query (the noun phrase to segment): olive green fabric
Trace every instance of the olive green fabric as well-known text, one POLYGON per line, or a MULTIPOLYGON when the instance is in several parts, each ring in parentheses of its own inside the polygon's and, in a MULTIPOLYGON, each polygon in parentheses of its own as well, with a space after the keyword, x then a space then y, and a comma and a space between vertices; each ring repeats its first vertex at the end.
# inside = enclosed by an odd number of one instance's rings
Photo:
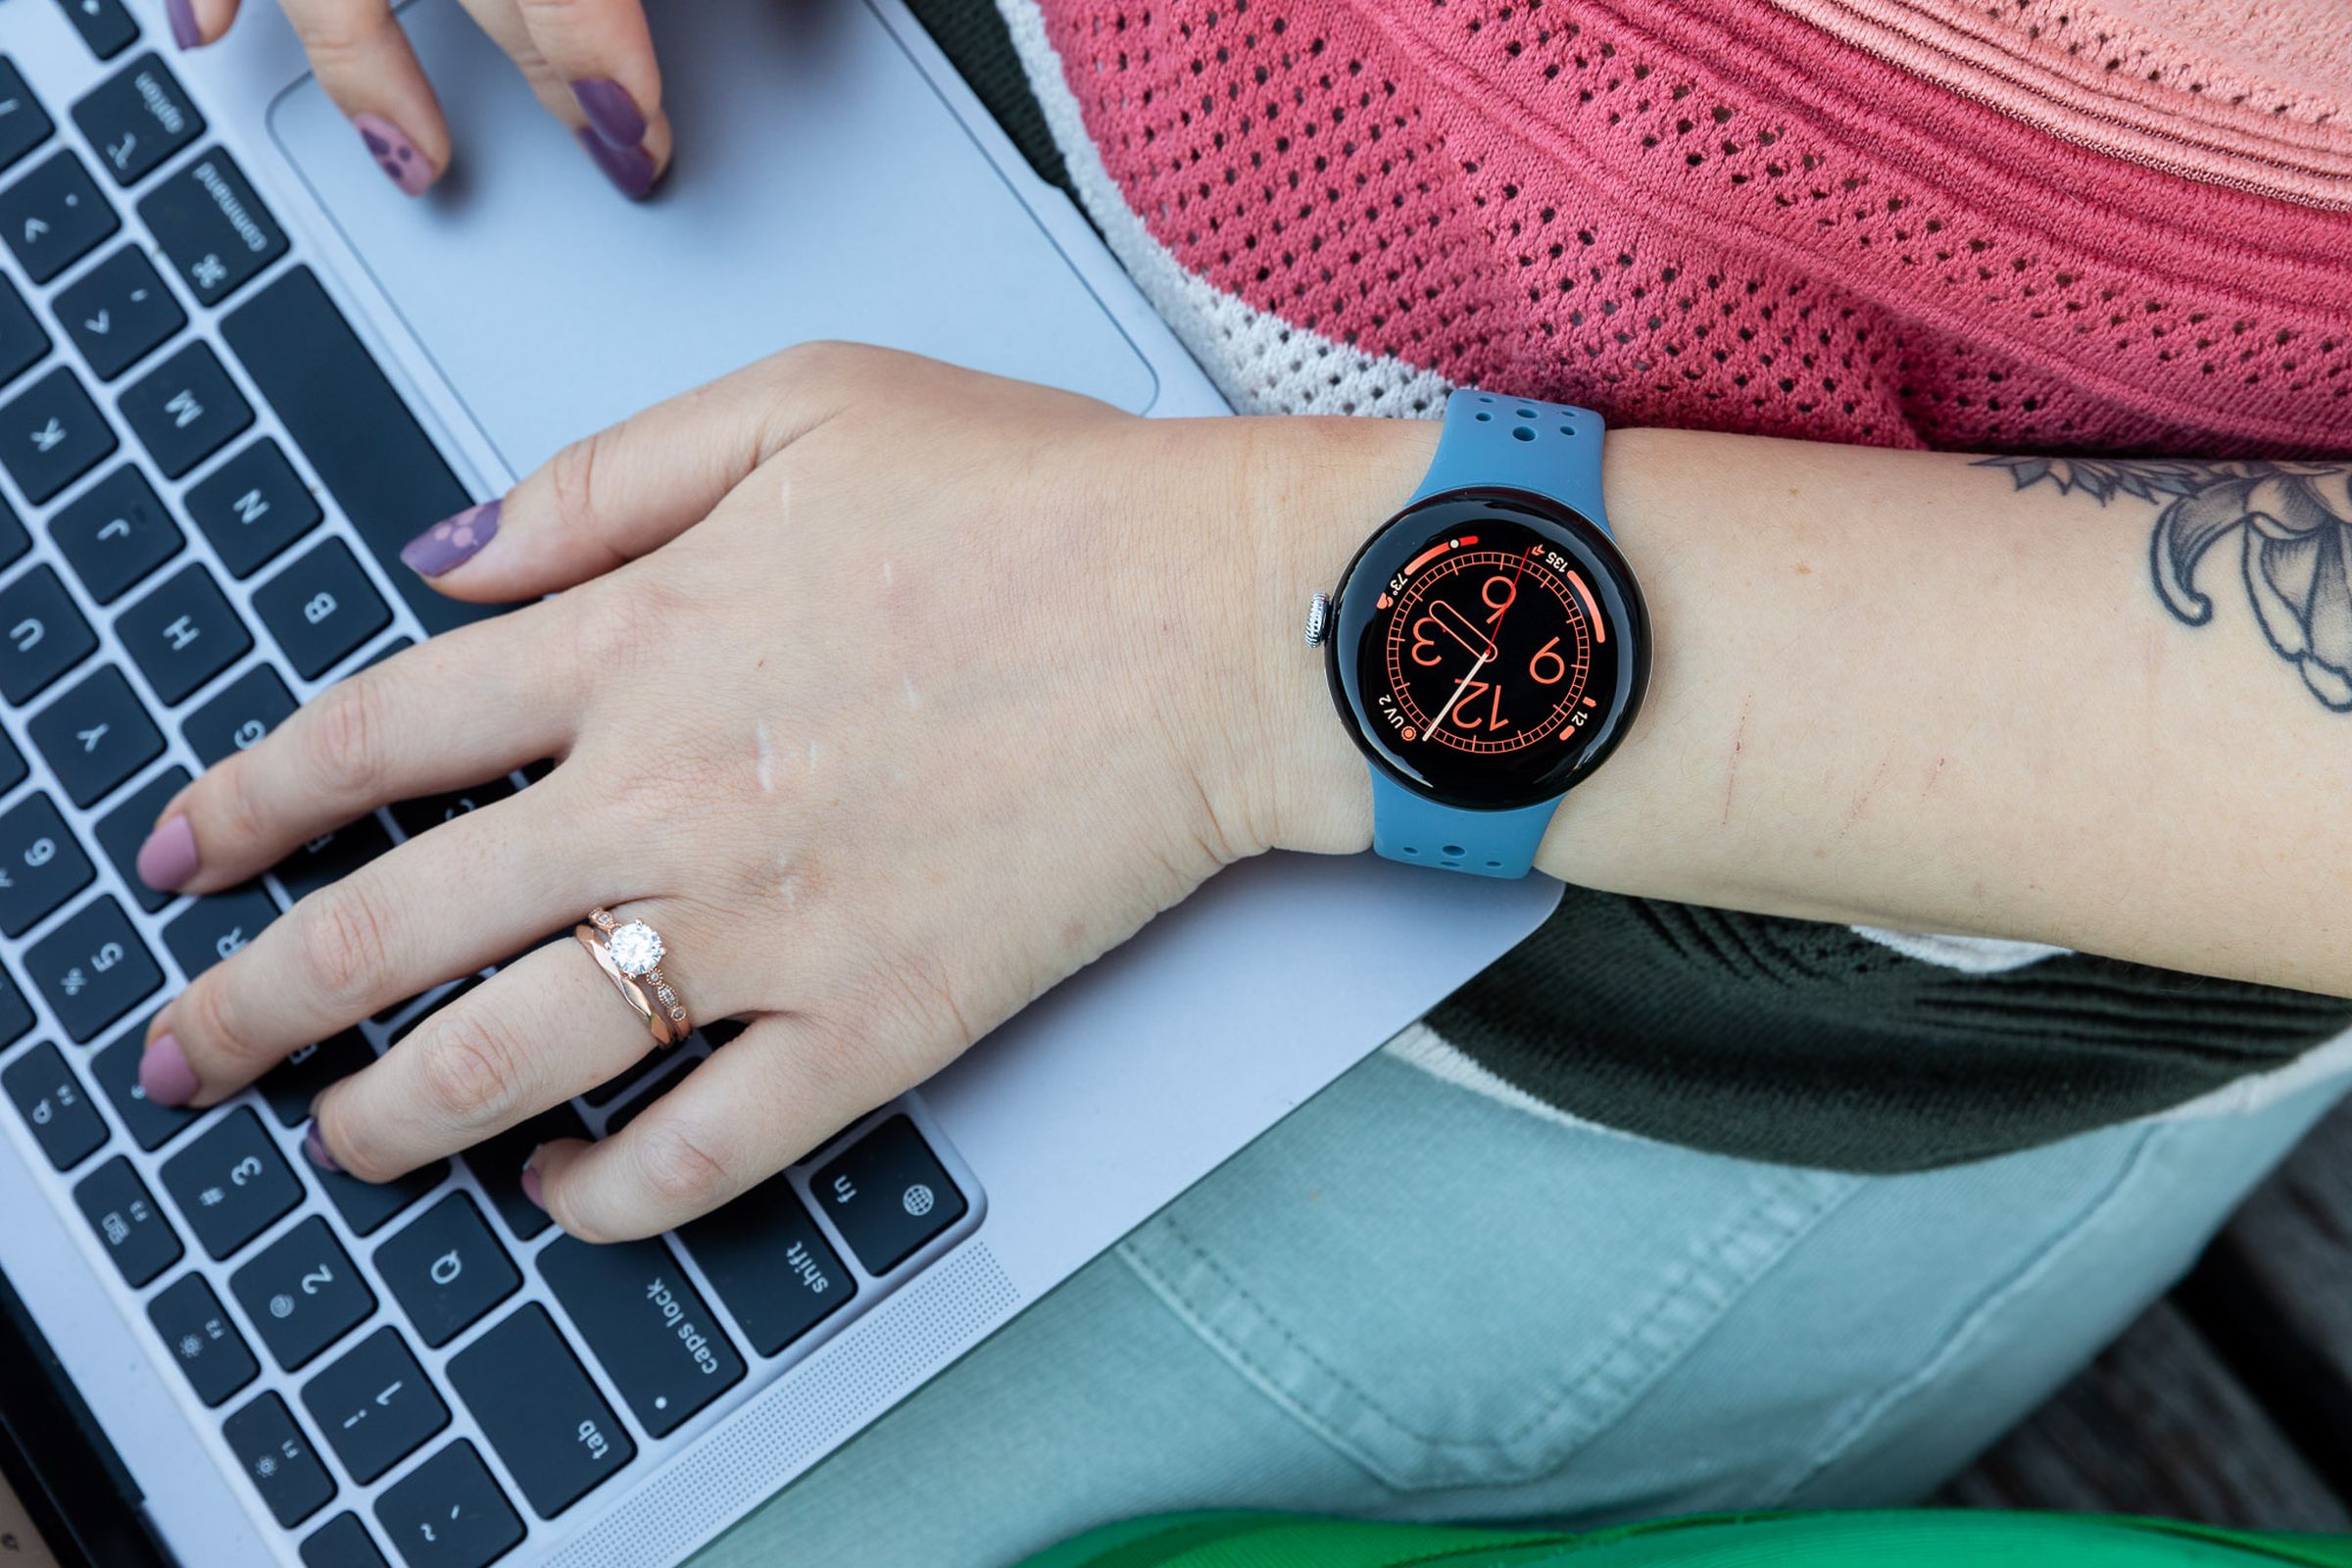
POLYGON ((1098 1530, 1030 1559, 1025 1568, 2258 1568, 2265 1564, 2320 1568, 2352 1568, 2352 1539, 2235 1532, 2157 1520, 2087 1516, 1912 1511, 1908 1512, 1700 1517, 1577 1534, 1365 1523, 1270 1514, 1193 1514, 1139 1520, 1098 1530))

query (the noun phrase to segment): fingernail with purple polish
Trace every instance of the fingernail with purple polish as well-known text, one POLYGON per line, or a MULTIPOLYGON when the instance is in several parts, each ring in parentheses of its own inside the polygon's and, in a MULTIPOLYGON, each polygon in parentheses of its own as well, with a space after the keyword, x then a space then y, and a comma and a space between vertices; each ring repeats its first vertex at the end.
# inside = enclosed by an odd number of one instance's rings
POLYGON ((169 24, 176 46, 184 51, 201 45, 202 36, 193 13, 192 0, 166 0, 166 8, 169 24))
POLYGON ((443 575, 472 558, 497 534, 504 498, 495 498, 445 519, 412 539, 401 551, 401 558, 412 569, 428 578, 443 575))
POLYGON ((648 122, 630 95, 614 80, 596 78, 574 83, 572 89, 576 100, 596 134, 612 148, 624 151, 640 147, 647 135, 648 122))
POLYGON ((535 1206, 545 1210, 547 1205, 543 1195, 541 1178, 535 1164, 539 1151, 535 1148, 525 1161, 519 1176, 519 1184, 524 1195, 535 1206))
POLYGON ((135 869, 140 879, 151 888, 161 892, 174 892, 196 873, 200 861, 190 823, 183 813, 172 817, 151 831, 135 857, 135 869))
POLYGON ((430 185, 434 171, 407 135, 387 120, 371 114, 354 116, 352 123, 380 169, 403 193, 412 196, 421 195, 430 185))
POLYGON ((318 1168, 331 1174, 342 1174, 342 1168, 324 1144, 318 1124, 314 1119, 306 1129, 302 1146, 305 1156, 318 1168))
POLYGON ((614 148, 592 130, 584 128, 575 132, 575 137, 591 159, 620 192, 633 200, 641 200, 649 193, 654 179, 655 168, 653 158, 640 147, 614 148))
POLYGON ((138 1069, 138 1087, 150 1102, 164 1107, 177 1107, 186 1104, 199 1092, 199 1082, 174 1036, 166 1032, 148 1044, 143 1053, 138 1069))

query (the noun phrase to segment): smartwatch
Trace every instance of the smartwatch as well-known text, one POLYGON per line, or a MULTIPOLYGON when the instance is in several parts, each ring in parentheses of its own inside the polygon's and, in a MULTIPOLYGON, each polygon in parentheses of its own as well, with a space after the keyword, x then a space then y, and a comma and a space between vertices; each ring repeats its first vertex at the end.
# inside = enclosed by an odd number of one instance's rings
POLYGON ((1604 422, 1594 412, 1464 389, 1449 396, 1433 466, 1403 510, 1375 531, 1349 564, 1335 594, 1316 596, 1307 620, 1307 643, 1324 647, 1331 689, 1343 723, 1368 759, 1374 795, 1374 849, 1391 859, 1498 878, 1524 877, 1564 794, 1609 755, 1631 724, 1644 692, 1649 664, 1647 610, 1603 516, 1601 471, 1604 422))

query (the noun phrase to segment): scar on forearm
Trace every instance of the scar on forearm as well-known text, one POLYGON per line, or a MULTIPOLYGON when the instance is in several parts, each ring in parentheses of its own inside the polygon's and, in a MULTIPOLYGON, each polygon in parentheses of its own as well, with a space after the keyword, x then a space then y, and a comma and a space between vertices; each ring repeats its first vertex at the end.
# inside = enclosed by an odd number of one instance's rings
POLYGON ((1751 697, 1743 698, 1739 720, 1736 727, 1727 778, 1722 816, 1722 823, 1728 826, 1732 812, 1738 773, 1743 754, 1751 697))
POLYGON ((2204 626, 2212 620, 2215 601, 2195 585, 2200 564, 2215 546, 2234 537, 2243 561, 2239 578, 2266 639, 2277 656, 2294 665, 2313 697, 2331 710, 2352 713, 2352 462, 1996 457, 1978 460, 1974 466, 2007 469, 2019 491, 2048 481, 2062 493, 2082 493, 2105 505, 2120 496, 2157 507, 2148 549, 2153 593, 2176 619, 2188 626, 2204 626))

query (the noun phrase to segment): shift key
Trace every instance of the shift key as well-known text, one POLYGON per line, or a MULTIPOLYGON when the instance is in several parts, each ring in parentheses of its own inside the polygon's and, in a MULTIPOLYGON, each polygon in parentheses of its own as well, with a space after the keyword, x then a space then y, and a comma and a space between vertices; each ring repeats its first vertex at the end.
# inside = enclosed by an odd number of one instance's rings
POLYGON ((746 1364, 666 1247, 659 1239, 598 1246, 563 1236, 539 1253, 539 1268, 595 1356, 650 1436, 664 1437, 744 1377, 746 1364))

